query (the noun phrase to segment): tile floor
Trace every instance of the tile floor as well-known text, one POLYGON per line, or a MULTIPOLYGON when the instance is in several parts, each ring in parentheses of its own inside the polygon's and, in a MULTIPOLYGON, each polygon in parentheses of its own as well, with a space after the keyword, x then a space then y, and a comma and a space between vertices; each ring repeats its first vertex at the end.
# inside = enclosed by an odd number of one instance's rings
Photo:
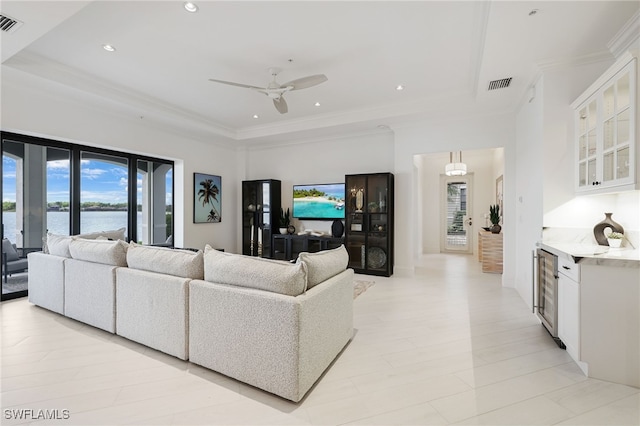
POLYGON ((2 424, 48 424, 10 418, 15 409, 52 410, 69 419, 48 421, 60 425, 124 424, 147 425, 440 425, 451 424, 539 425, 561 424, 640 425, 640 389, 585 378, 566 353, 557 348, 513 289, 501 288, 499 275, 483 274, 473 258, 463 255, 435 255, 425 257, 414 277, 361 277, 375 280, 376 284, 355 300, 355 338, 301 403, 295 404, 207 370, 33 306, 24 299, 5 302, 1 304, 2 350, 1 392, 2 424))

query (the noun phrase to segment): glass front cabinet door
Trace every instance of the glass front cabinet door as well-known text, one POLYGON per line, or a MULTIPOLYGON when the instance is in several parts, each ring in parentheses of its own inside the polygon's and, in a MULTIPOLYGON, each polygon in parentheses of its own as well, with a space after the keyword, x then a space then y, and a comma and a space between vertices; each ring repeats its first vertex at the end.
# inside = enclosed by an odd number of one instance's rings
POLYGON ((613 66, 582 95, 573 105, 575 109, 576 155, 576 192, 604 192, 637 189, 636 172, 636 157, 637 141, 635 128, 637 109, 637 73, 637 58, 629 55, 624 57, 613 66))
POLYGON ((394 178, 391 173, 378 173, 374 174, 345 175, 346 204, 345 245, 349 254, 349 267, 354 269, 356 273, 375 275, 389 276, 393 275, 393 192, 394 178))
POLYGON ((279 224, 281 201, 281 182, 277 180, 242 181, 242 251, 243 255, 271 258, 274 254, 271 247, 273 230, 278 228, 279 224))

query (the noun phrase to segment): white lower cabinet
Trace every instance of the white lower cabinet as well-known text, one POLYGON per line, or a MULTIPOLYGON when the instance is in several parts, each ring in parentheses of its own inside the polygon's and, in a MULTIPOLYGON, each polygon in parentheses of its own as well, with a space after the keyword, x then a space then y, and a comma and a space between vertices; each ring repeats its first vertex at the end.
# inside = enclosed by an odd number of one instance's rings
POLYGON ((568 353, 586 375, 588 374, 587 365, 580 361, 580 283, 580 265, 561 258, 558 261, 558 336, 565 345, 568 353))

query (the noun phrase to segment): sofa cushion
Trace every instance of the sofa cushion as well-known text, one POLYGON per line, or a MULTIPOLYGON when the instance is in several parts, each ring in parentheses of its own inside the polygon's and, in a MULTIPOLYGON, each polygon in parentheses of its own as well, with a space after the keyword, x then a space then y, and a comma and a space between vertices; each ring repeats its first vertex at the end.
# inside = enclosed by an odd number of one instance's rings
POLYGON ((306 291, 307 277, 306 265, 260 258, 227 253, 216 250, 207 245, 204 254, 204 279, 209 282, 247 287, 293 296, 300 295, 306 291))
POLYGON ((19 255, 16 249, 13 245, 10 240, 6 238, 2 240, 2 251, 6 256, 7 261, 15 261, 19 259, 19 255))
POLYGON ((74 237, 69 245, 69 249, 72 258, 92 262, 117 266, 127 266, 127 262, 126 255, 129 244, 120 240, 116 241, 102 240, 90 240, 74 237))
POLYGON ((173 249, 162 247, 145 246, 136 244, 132 242, 129 246, 127 253, 127 263, 129 268, 154 272, 185 278, 198 279, 203 279, 204 275, 203 253, 200 249, 196 252, 185 250, 173 249))
POLYGON ((312 253, 304 252, 300 253, 296 262, 306 264, 308 276, 307 290, 334 276, 344 271, 347 267, 349 258, 345 248, 342 244, 339 248, 312 253))
POLYGON ((123 227, 115 230, 100 231, 89 233, 81 234, 77 235, 78 238, 89 239, 96 239, 99 237, 103 237, 109 240, 119 240, 126 241, 126 237, 125 233, 127 229, 123 227))
POLYGON ((69 248, 69 246, 72 240, 71 236, 58 235, 50 233, 47 233, 47 237, 45 250, 42 250, 46 253, 62 257, 70 258, 72 257, 69 248))

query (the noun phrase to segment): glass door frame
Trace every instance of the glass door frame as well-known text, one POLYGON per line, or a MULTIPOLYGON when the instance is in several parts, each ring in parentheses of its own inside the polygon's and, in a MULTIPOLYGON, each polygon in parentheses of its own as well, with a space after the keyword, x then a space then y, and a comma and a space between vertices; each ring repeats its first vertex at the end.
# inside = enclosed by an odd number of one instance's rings
POLYGON ((440 227, 440 251, 443 253, 456 253, 473 254, 474 248, 473 221, 472 217, 473 211, 473 173, 467 173, 466 175, 460 176, 451 176, 441 175, 440 179, 441 205, 439 213, 441 226, 440 227), (455 182, 464 182, 467 188, 466 195, 466 213, 462 218, 462 223, 466 238, 466 243, 462 246, 448 246, 447 239, 448 234, 447 229, 448 225, 447 218, 447 207, 448 201, 447 184, 455 182))

